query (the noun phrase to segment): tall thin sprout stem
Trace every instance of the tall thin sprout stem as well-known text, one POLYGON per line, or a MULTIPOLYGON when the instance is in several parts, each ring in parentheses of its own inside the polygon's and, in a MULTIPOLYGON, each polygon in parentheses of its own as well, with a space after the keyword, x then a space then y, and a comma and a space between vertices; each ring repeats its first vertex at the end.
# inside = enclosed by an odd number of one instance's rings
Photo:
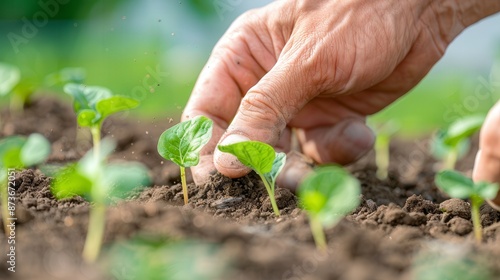
POLYGON ((471 213, 473 225, 475 239, 477 243, 481 243, 482 241, 482 229, 480 217, 480 207, 483 202, 483 199, 478 197, 472 197, 471 200, 471 213))
POLYGON ((389 155, 390 137, 384 134, 380 134, 376 136, 375 147, 375 157, 377 169, 376 175, 379 180, 385 180, 388 176, 388 170, 390 159, 389 155))
POLYGON ((318 249, 322 251, 326 250, 327 246, 326 239, 324 232, 323 227, 317 217, 310 215, 309 217, 309 221, 312 234, 316 245, 318 249))
POLYGON ((184 204, 188 204, 188 192, 186 179, 185 168, 186 167, 180 166, 180 171, 181 181, 183 193, 184 200, 184 204))
POLYGON ((106 208, 105 204, 97 202, 90 209, 88 230, 84 247, 83 254, 82 254, 85 261, 89 263, 95 262, 99 254, 103 238, 105 226, 105 222, 106 208))
POLYGON ((268 193, 271 203, 273 210, 276 216, 280 217, 280 213, 276 203, 274 190, 267 181, 264 176, 263 176, 259 174, 259 175, 263 182, 268 193))

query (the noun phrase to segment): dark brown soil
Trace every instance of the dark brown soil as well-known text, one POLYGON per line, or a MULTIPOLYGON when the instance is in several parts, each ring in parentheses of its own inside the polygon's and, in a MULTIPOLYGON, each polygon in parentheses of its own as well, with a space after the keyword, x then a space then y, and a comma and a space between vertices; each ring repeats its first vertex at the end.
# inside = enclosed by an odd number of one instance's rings
MULTIPOLYGON (((103 251, 98 262, 91 265, 84 263, 80 256, 85 238, 90 204, 79 197, 56 201, 50 192, 50 179, 39 170, 25 170, 16 174, 17 201, 16 208, 16 273, 8 272, 7 253, 0 255, 0 279, 153 279, 133 265, 156 262, 151 253, 141 255, 135 263, 117 263, 111 255, 119 250, 116 244, 126 244, 127 240, 140 238, 154 243, 163 238, 176 241, 189 240, 215 247, 216 253, 203 262, 189 265, 186 270, 196 271, 203 267, 203 275, 213 279, 430 279, 429 272, 438 279, 500 279, 500 214, 486 205, 482 206, 481 213, 485 241, 478 245, 473 241, 468 202, 446 198, 433 184, 435 162, 426 153, 424 140, 416 142, 396 142, 391 148, 391 171, 389 180, 376 180, 372 154, 349 168, 362 183, 362 204, 334 228, 326 230, 328 249, 325 253, 316 250, 309 228, 307 217, 297 206, 298 200, 290 190, 278 188, 276 195, 281 217, 275 217, 263 185, 254 173, 239 179, 231 179, 215 174, 210 183, 204 186, 189 185, 190 203, 183 206, 178 168, 164 161, 156 154, 156 140, 162 131, 170 125, 168 119, 138 122, 115 117, 104 129, 104 133, 119 142, 113 160, 138 160, 150 167, 154 178, 154 185, 136 193, 127 200, 110 207, 107 212, 107 222, 103 251), (223 271, 213 274, 210 267, 224 267, 223 271), (474 273, 468 278, 467 273, 474 273)), ((50 164, 63 164, 79 158, 88 146, 76 150, 75 123, 71 108, 51 99, 42 99, 26 109, 22 118, 11 118, 4 110, 0 135, 42 133, 51 140, 53 148, 50 164)), ((472 166, 472 153, 458 167, 465 171, 472 166)), ((185 254, 194 262, 202 257, 196 249, 185 254)), ((0 237, 1 248, 6 248, 6 237, 0 237)), ((179 260, 184 254, 177 253, 179 260)))

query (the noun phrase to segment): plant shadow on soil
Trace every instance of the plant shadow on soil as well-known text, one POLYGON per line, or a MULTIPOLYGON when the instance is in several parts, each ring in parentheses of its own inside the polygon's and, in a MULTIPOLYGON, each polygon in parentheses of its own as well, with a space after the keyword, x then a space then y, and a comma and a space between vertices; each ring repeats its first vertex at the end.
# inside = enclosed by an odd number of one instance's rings
MULTIPOLYGON (((93 265, 85 264, 80 256, 87 229, 89 204, 80 197, 56 201, 50 192, 50 178, 37 169, 25 170, 16 174, 17 201, 16 208, 16 273, 7 272, 7 254, 0 255, 0 279, 142 279, 133 275, 133 267, 110 265, 108 255, 113 251, 112 244, 120 244, 138 236, 149 238, 166 237, 173 240, 197 240, 217 247, 217 253, 209 260, 209 265, 226 267, 216 279, 426 279, 430 271, 449 268, 446 264, 468 264, 470 269, 464 273, 473 273, 475 268, 488 272, 492 278, 500 278, 500 223, 500 214, 486 205, 480 209, 485 241, 479 245, 473 242, 469 203, 459 200, 446 198, 434 187, 434 162, 424 150, 425 140, 406 142, 397 141, 391 145, 391 173, 389 179, 382 181, 376 179, 372 153, 348 168, 362 183, 362 204, 332 229, 326 229, 329 250, 323 253, 316 251, 305 213, 297 207, 298 200, 290 190, 277 188, 276 199, 282 215, 278 218, 274 216, 266 191, 258 176, 253 173, 238 179, 229 179, 216 173, 204 187, 189 183, 190 203, 183 206, 178 167, 163 160, 156 152, 156 139, 170 125, 168 120, 160 119, 143 123, 114 118, 104 126, 104 135, 117 140, 117 148, 111 160, 138 160, 150 167, 154 185, 137 191, 128 199, 108 208, 104 247, 100 261, 93 265), (417 157, 415 146, 421 147, 417 157)), ((46 136, 52 143, 53 152, 48 162, 57 165, 77 160, 91 145, 85 134, 77 141, 76 124, 72 108, 48 97, 37 101, 25 110, 22 116, 12 117, 5 111, 1 112, 2 124, 0 136, 38 132, 46 136)), ((474 151, 460 163, 459 167, 466 171, 472 167, 474 151)), ((6 248, 6 237, 2 234, 0 241, 0 248, 6 248)))

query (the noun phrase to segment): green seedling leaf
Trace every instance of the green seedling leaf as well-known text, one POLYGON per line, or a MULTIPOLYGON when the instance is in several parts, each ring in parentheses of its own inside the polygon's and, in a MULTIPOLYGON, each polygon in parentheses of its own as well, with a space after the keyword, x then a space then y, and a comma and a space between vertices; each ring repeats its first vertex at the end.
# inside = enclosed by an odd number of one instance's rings
POLYGON ((449 170, 445 170, 437 174, 436 179, 436 185, 451 197, 456 198, 465 199, 470 197, 474 192, 474 182, 470 179, 458 172, 449 170))
POLYGON ((264 174, 265 179, 269 182, 270 186, 272 186, 272 190, 274 193, 274 188, 276 179, 279 174, 283 168, 285 164, 286 160, 286 154, 281 152, 280 153, 276 153, 276 155, 270 172, 264 174))
POLYGON ((484 199, 490 200, 495 198, 496 197, 499 190, 499 188, 498 184, 485 182, 477 182, 475 186, 477 195, 483 198, 484 199))
POLYGON ((330 227, 337 223, 339 220, 352 211, 359 205, 359 196, 361 192, 359 181, 340 167, 334 166, 327 166, 318 168, 302 182, 299 188, 299 197, 301 200, 301 206, 307 211, 309 215, 313 216, 319 220, 323 226, 330 227))
POLYGON ((44 137, 40 134, 35 133, 30 135, 27 139, 25 143, 22 148, 20 156, 22 163, 26 166, 32 166, 44 162, 50 154, 51 150, 51 146, 49 141, 44 137))
POLYGON ((21 77, 20 70, 16 67, 15 66, 3 63, 0 63, 0 95, 5 95, 11 92, 15 86, 19 83, 21 77))
POLYGON ((88 86, 81 84, 77 84, 71 83, 64 86, 64 90, 67 94, 71 95, 74 99, 74 110, 79 114, 80 110, 89 109, 95 110, 98 101, 109 98, 113 95, 110 90, 106 88, 97 86, 88 86))
POLYGON ((240 162, 246 166, 252 169, 258 173, 262 175, 272 171, 274 161, 275 163, 276 154, 273 147, 267 144, 257 141, 245 141, 227 145, 219 145, 218 148, 220 151, 232 154, 237 157, 240 162))
POLYGON ((0 141, 0 167, 9 168, 20 168, 32 166, 44 162, 49 155, 51 147, 49 142, 40 134, 30 134, 28 138, 20 136, 13 136, 5 138, 0 141))
POLYGON ((96 107, 97 112, 99 112, 101 119, 105 119, 110 115, 118 112, 133 109, 139 105, 139 101, 128 97, 120 96, 114 96, 98 101, 96 107))
POLYGON ((150 185, 150 177, 147 168, 143 165, 139 163, 119 163, 107 165, 104 169, 103 176, 103 190, 107 195, 108 197, 113 198, 123 199, 133 190, 139 187, 150 185))
POLYGON ((56 175, 51 185, 51 191, 57 199, 70 198, 76 196, 88 197, 91 192, 92 185, 92 181, 80 172, 77 168, 77 164, 73 164, 59 171, 56 175))
MULTIPOLYGON (((455 147, 451 147, 444 142, 445 136, 446 136, 446 132, 442 130, 438 130, 434 136, 431 141, 430 147, 430 151, 435 158, 441 160, 446 159, 449 154, 455 147)), ((456 148, 457 152, 457 159, 463 158, 466 155, 470 148, 470 142, 467 138, 458 142, 456 148)))
POLYGON ((182 167, 189 167, 197 165, 199 161, 199 154, 204 145, 210 140, 212 133, 213 121, 204 116, 198 116, 194 118, 180 123, 170 128, 162 133, 159 139, 157 148, 160 155, 166 159, 170 160, 182 167))
POLYGON ((450 125, 444 137, 444 144, 451 146, 455 146, 464 139, 469 137, 479 130, 484 122, 486 116, 480 115, 475 115, 471 116, 465 117, 456 121, 450 125))
POLYGON ((26 141, 26 137, 16 136, 11 136, 0 140, 0 167, 7 168, 17 168, 22 167, 22 162, 20 156, 21 151, 23 146, 26 141))
POLYGON ((67 84, 63 90, 74 98, 74 109, 77 115, 77 121, 80 126, 85 127, 100 126, 103 121, 110 115, 119 112, 135 108, 139 105, 139 101, 135 99, 119 95, 113 96, 110 90, 106 88, 97 86, 87 86, 79 84, 67 84))

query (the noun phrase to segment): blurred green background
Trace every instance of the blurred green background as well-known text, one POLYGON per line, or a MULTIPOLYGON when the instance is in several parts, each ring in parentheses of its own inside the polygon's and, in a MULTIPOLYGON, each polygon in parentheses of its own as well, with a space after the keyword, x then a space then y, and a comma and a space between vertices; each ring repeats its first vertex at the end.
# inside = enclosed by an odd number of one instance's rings
MULTIPOLYGON (((42 0, 38 1, 0 1, 0 62, 8 62, 21 68, 22 78, 41 85, 46 75, 66 67, 81 67, 87 70, 86 84, 109 87, 115 94, 128 95, 142 100, 141 107, 132 113, 139 117, 178 117, 189 96, 197 77, 208 57, 213 46, 235 18, 246 10, 267 4, 271 0, 251 1, 235 0, 119 1, 115 0, 101 1, 42 0)), ((467 114, 487 111, 498 97, 500 85, 500 28, 500 16, 495 16, 471 28, 459 37, 452 45, 443 59, 423 82, 408 95, 380 114, 372 118, 372 122, 382 122, 396 117, 402 125, 401 134, 412 136, 427 132, 438 126, 449 123, 459 117, 467 114)), ((40 88, 36 94, 44 94, 51 90, 40 88)), ((6 99, 2 97, 0 106, 5 105, 6 99)), ((58 94, 69 100, 63 93, 58 94)))

